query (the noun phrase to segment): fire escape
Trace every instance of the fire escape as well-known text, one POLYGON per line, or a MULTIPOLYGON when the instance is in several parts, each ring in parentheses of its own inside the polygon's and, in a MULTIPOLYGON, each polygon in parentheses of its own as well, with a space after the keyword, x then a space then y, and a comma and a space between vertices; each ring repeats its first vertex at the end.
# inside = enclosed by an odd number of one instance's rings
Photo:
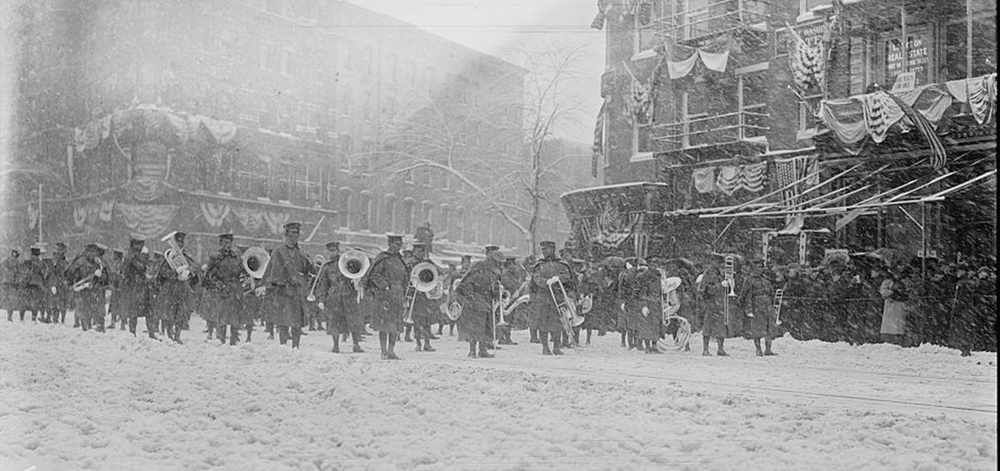
MULTIPOLYGON (((770 111, 766 98, 767 78, 770 44, 768 25, 767 3, 759 0, 734 0, 712 1, 687 0, 677 2, 673 11, 655 20, 658 33, 668 44, 675 44, 674 49, 696 54, 705 49, 728 52, 728 59, 722 72, 712 72, 698 64, 687 77, 674 77, 670 85, 675 112, 654 124, 653 138, 661 154, 675 154, 682 159, 672 161, 697 162, 725 157, 748 156, 766 152, 768 147, 766 134, 770 128, 770 111), (714 74, 710 81, 722 87, 708 87, 706 74, 714 74)), ((668 60, 684 59, 675 52, 668 60)))

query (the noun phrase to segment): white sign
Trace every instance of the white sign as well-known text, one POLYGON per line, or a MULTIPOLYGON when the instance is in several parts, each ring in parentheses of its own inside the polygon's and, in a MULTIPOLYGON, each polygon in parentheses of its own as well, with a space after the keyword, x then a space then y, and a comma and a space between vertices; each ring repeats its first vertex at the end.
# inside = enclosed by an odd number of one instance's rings
POLYGON ((916 76, 916 72, 907 72, 901 73, 897 76, 891 91, 894 93, 911 91, 915 88, 916 76))

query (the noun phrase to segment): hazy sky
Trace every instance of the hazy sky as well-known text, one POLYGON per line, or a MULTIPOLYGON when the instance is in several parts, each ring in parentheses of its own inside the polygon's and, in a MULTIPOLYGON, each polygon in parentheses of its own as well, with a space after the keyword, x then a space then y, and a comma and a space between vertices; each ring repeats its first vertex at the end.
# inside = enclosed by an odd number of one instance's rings
POLYGON ((582 77, 563 89, 583 106, 578 123, 562 127, 559 133, 563 137, 587 143, 592 141, 594 120, 600 107, 600 76, 604 69, 604 33, 588 27, 598 11, 595 0, 351 0, 350 2, 409 23, 435 34, 488 54, 504 57, 504 51, 514 48, 528 48, 545 40, 554 39, 563 44, 584 47, 587 52, 579 65, 582 77))

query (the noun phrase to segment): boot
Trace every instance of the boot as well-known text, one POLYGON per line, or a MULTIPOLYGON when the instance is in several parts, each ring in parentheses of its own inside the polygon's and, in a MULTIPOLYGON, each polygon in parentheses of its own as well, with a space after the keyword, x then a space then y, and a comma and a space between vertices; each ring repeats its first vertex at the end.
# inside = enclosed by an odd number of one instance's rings
POLYGON ((562 334, 557 334, 553 336, 553 340, 552 355, 562 355, 564 354, 561 349, 562 339, 562 334))
POLYGON ((626 342, 626 338, 627 336, 625 331, 621 331, 620 333, 621 339, 621 348, 625 348, 627 347, 626 342))
POLYGON ((410 326, 406 326, 405 329, 405 337, 404 342, 410 342, 414 340, 411 336, 412 331, 412 327, 410 326))
POLYGON ((433 348, 432 348, 430 344, 430 339, 425 337, 424 341, 423 350, 425 352, 433 352, 437 350, 433 348))
POLYGON ((387 343, 388 337, 388 333, 379 331, 381 332, 378 333, 381 352, 381 359, 386 360, 390 359, 388 354, 387 343))
POLYGON ((761 348, 761 343, 759 338, 755 338, 754 337, 753 342, 755 346, 756 354, 756 356, 760 357, 764 356, 764 354, 761 348))
POLYGON ((360 345, 361 335, 355 331, 351 335, 353 342, 352 353, 364 353, 360 345))
MULTIPOLYGON (((225 345, 226 343, 226 325, 222 325, 218 327, 218 331, 216 336, 220 342, 221 344, 225 345)), ((210 337, 211 339, 211 335, 210 333, 210 337)))
POLYGON ((709 350, 710 337, 706 336, 703 336, 703 349, 702 356, 712 356, 709 350))
POLYGON ((301 336, 305 334, 300 327, 293 327, 291 330, 291 345, 294 350, 299 348, 301 336))
POLYGON ((253 323, 249 323, 248 325, 247 323, 247 331, 246 342, 250 344, 251 340, 253 329, 253 323))
POLYGON ((656 342, 652 340, 649 340, 646 352, 649 354, 662 354, 662 350, 661 352, 656 345, 656 342))
POLYGON ((235 345, 239 342, 238 327, 234 325, 230 327, 230 340, 229 345, 235 345))
POLYGON ((278 326, 279 341, 280 345, 286 345, 288 341, 289 334, 289 330, 287 326, 278 326))
POLYGON ((339 336, 335 334, 333 336, 332 334, 333 346, 331 350, 331 353, 340 353, 339 344, 339 336))
POLYGON ((718 338, 717 341, 718 347, 716 355, 722 357, 728 357, 729 355, 724 349, 724 338, 718 338))
POLYGON ((530 329, 530 333, 531 337, 530 339, 530 343, 542 343, 540 340, 540 336, 538 330, 536 329, 530 329))
POLYGON ((777 354, 772 351, 772 340, 769 338, 765 338, 765 346, 764 355, 767 356, 777 356, 777 354))
POLYGON ((396 335, 389 335, 387 341, 388 358, 392 360, 400 360, 401 358, 396 355, 394 351, 396 340, 396 335))
POLYGON ((492 358, 496 355, 489 353, 482 342, 480 342, 479 345, 478 357, 481 358, 492 358))
POLYGON ((469 344, 469 351, 467 356, 470 358, 477 358, 476 346, 476 342, 474 341, 470 341, 469 344))
POLYGON ((548 340, 548 332, 539 332, 539 340, 543 347, 542 352, 543 355, 551 355, 553 354, 549 347, 548 340))
POLYGON ((212 340, 215 334, 215 328, 214 323, 209 322, 206 329, 207 335, 207 340, 212 340))

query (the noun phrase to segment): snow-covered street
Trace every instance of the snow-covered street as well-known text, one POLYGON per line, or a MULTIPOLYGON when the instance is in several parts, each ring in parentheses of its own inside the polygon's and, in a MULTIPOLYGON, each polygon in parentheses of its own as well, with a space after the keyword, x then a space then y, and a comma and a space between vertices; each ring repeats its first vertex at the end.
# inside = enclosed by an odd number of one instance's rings
POLYGON ((466 359, 467 346, 445 333, 433 353, 417 353, 404 343, 396 347, 404 361, 379 361, 377 343, 369 337, 363 354, 329 354, 330 337, 311 331, 297 352, 256 331, 253 342, 232 347, 204 340, 203 323, 196 317, 183 345, 155 341, 116 330, 101 334, 58 325, 2 322, 0 331, 0 467, 5 470, 124 469, 320 469, 689 469, 697 471, 739 469, 916 469, 920 470, 997 469, 997 388, 996 353, 979 353, 965 359, 956 351, 928 345, 910 349, 887 345, 854 346, 780 339, 774 344, 779 357, 756 358, 751 342, 736 338, 726 343, 732 358, 702 357, 699 350, 650 355, 621 350, 617 333, 596 338, 591 346, 567 351, 564 357, 543 357, 524 332, 513 333, 520 345, 503 347, 494 359, 466 359))

